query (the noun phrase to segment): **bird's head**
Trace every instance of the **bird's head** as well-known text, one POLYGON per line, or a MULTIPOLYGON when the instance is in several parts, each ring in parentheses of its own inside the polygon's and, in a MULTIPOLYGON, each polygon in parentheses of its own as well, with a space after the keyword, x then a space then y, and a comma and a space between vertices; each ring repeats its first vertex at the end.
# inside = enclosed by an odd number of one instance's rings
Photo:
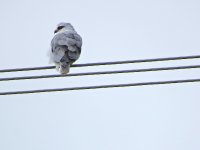
POLYGON ((54 31, 55 35, 56 33, 65 31, 70 30, 74 30, 73 26, 69 23, 62 22, 58 24, 56 30, 54 31))

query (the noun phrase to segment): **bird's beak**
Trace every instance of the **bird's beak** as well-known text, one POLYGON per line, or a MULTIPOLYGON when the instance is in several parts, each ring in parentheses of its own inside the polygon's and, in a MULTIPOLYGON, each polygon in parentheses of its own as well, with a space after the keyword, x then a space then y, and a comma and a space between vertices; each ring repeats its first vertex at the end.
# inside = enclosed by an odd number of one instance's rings
POLYGON ((54 34, 58 32, 58 29, 56 29, 55 31, 54 29, 54 34))

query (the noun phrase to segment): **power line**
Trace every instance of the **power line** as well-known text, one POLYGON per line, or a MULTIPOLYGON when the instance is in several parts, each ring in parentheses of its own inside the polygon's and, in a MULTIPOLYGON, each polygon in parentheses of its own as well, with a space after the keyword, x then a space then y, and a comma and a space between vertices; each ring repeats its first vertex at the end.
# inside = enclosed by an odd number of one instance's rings
MULTIPOLYGON (((193 59, 200 58, 200 55, 195 55, 191 56, 185 56, 173 57, 159 58, 147 59, 133 60, 121 61, 105 62, 90 63, 82 64, 75 64, 70 67, 86 67, 93 66, 108 65, 125 64, 131 63, 135 63, 152 62, 163 61, 178 60, 189 59, 193 59)), ((35 67, 23 68, 7 69, 0 70, 0 73, 6 72, 10 72, 25 71, 42 70, 49 69, 53 69, 56 67, 54 66, 46 66, 42 67, 35 67)))
POLYGON ((67 91, 79 90, 94 89, 112 88, 119 87, 130 87, 137 86, 154 85, 170 84, 181 83, 185 83, 200 82, 200 79, 188 79, 184 80, 179 80, 165 81, 149 82, 138 83, 122 84, 107 85, 93 86, 76 87, 67 88, 51 89, 32 90, 28 91, 22 91, 6 92, 1 92, 0 95, 7 95, 22 94, 39 93, 50 92, 67 91))
POLYGON ((156 68, 141 69, 127 70, 108 71, 98 72, 92 72, 80 73, 76 73, 64 75, 49 75, 33 76, 17 77, 4 78, 0 78, 0 81, 4 81, 17 80, 34 79, 51 78, 59 77, 63 77, 80 76, 97 75, 113 74, 126 73, 131 73, 142 72, 159 71, 172 70, 189 69, 200 68, 200 65, 194 65, 192 66, 184 66, 172 67, 156 68))

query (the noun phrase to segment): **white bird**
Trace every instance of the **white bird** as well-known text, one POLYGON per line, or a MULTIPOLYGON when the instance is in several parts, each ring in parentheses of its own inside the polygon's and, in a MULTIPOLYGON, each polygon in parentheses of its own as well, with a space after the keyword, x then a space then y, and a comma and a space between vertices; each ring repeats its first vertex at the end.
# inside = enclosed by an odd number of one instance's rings
POLYGON ((79 58, 81 52, 82 40, 81 36, 77 34, 77 33, 72 25, 69 23, 68 23, 63 22, 58 24, 56 29, 54 32, 55 34, 51 42, 51 59, 55 64, 58 71, 62 74, 66 74, 69 72, 70 66, 73 63, 79 58))

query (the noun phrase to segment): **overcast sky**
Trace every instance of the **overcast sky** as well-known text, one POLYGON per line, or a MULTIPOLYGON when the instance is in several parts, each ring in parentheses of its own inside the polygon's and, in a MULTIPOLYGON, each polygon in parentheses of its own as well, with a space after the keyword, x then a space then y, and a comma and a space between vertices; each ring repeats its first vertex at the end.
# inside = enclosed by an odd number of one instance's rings
MULTIPOLYGON (((113 150, 200 150, 200 100, 199 83, 180 84, 136 87, 75 91, 5 96, 0 96, 0 150, 113 150)), ((81 63, 128 60, 194 55, 199 55, 200 23, 200 0, 192 0, 118 0, 53 0, 20 0, 16 1, 6 0, 0 0, 0 18, 1 22, 0 29, 0 41, 1 45, 0 52, 0 69, 28 67, 49 66, 47 54, 56 24, 63 21, 72 23, 75 29, 83 37, 83 45, 81 57, 76 63, 81 63)), ((132 83, 199 78, 200 69, 141 73, 95 76, 30 80, 4 82, 0 82, 0 92, 9 91, 44 89, 110 84, 132 83)), ((199 65, 199 59, 195 60, 187 60, 163 62, 80 68, 72 68, 70 73, 81 72, 146 68, 155 67, 165 67, 187 65, 199 65)), ((54 69, 50 70, 12 73, 1 73, 0 77, 53 74, 59 74, 54 69)))

